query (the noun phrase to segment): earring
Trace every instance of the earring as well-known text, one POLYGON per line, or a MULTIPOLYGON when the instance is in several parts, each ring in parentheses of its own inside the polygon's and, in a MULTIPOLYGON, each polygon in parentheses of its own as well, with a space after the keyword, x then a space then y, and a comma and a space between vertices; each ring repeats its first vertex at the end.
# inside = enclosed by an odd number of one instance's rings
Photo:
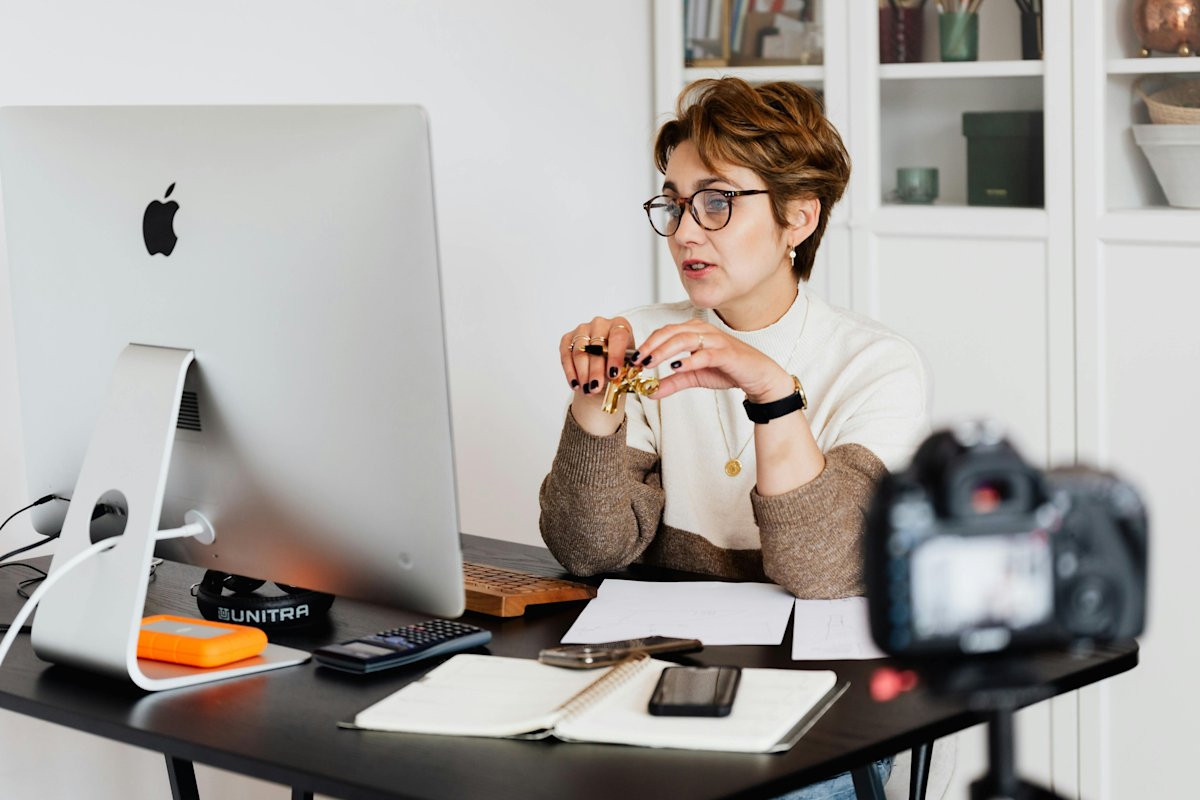
POLYGON ((790 259, 794 261, 796 254, 794 247, 788 253, 790 259))

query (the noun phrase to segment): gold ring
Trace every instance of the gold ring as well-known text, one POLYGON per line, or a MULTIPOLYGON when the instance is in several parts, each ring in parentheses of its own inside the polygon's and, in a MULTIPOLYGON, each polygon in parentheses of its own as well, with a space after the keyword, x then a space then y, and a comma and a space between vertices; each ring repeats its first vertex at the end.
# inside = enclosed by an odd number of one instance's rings
POLYGON ((698 342, 697 351, 702 350, 704 346, 703 339, 703 335, 698 333, 698 342))
POLYGON ((611 337, 612 332, 619 328, 624 329, 631 334, 630 329, 623 325, 617 324, 610 329, 609 334, 611 337))
POLYGON ((575 342, 580 339, 585 339, 590 341, 590 337, 583 335, 576 335, 571 341, 569 348, 569 352, 573 352, 576 348, 575 342))
POLYGON ((594 343, 598 342, 603 344, 608 342, 605 337, 591 337, 588 343, 594 343))

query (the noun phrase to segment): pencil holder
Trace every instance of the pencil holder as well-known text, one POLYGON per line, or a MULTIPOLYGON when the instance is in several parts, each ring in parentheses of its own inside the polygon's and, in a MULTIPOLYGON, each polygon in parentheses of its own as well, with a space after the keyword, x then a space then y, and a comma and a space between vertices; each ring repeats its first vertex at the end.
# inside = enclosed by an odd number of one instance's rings
POLYGON ((979 23, 978 13, 944 13, 939 16, 940 49, 942 62, 978 61, 979 23))

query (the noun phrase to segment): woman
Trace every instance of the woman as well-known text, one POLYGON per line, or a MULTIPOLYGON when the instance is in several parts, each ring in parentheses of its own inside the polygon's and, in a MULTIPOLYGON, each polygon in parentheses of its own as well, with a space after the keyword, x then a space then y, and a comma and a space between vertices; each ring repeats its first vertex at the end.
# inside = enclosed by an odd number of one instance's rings
MULTIPOLYGON (((580 576, 618 569, 634 561, 731 578, 776 582, 801 598, 834 598, 864 594, 860 542, 862 520, 875 484, 885 471, 903 466, 930 431, 931 377, 914 345, 873 321, 828 305, 804 289, 831 211, 845 189, 851 167, 843 143, 810 90, 790 83, 753 86, 737 79, 696 81, 680 96, 675 118, 662 126, 654 146, 655 163, 664 176, 663 194, 645 203, 654 230, 666 238, 689 301, 639 308, 612 320, 598 317, 565 334, 560 343, 561 366, 574 393, 554 463, 541 489, 541 532, 557 560, 580 576), (634 362, 662 381, 652 398, 624 394, 614 415, 602 410, 606 382, 618 374, 627 348, 637 347, 634 362), (588 344, 607 343, 607 358, 583 352, 588 344)), ((848 774, 794 796, 838 798, 848 774)))

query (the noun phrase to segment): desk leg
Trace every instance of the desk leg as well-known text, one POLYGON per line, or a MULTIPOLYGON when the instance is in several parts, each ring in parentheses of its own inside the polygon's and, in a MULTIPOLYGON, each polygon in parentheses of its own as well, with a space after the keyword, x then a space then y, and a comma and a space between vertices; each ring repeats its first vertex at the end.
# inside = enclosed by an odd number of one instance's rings
POLYGON ((910 783, 910 800, 926 800, 927 788, 931 764, 934 742, 930 741, 912 749, 911 754, 910 783))
POLYGON ((166 755, 166 762, 173 800, 200 800, 193 766, 192 762, 166 755))
MULTIPOLYGON (((168 773, 172 794, 172 800, 200 800, 193 765, 190 761, 174 758, 168 755, 166 759, 168 773)), ((292 788, 292 800, 313 800, 313 792, 292 788)))
POLYGON ((875 763, 871 762, 863 766, 851 770, 857 800, 886 800, 882 781, 875 763))

